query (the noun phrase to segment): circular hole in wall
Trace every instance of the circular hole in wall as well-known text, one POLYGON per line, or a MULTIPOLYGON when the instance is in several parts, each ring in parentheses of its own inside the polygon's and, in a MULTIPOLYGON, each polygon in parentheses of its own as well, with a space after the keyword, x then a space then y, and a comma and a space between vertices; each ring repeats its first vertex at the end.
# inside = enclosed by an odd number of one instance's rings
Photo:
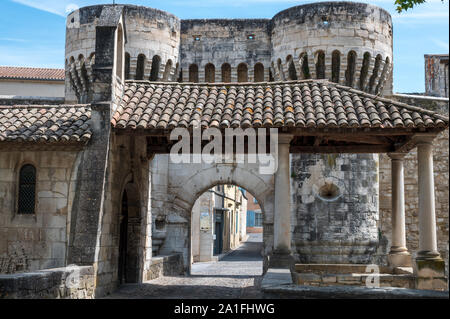
POLYGON ((165 226, 165 221, 163 217, 157 217, 155 221, 155 226, 156 230, 164 230, 165 226))
POLYGON ((321 200, 325 201, 330 202, 337 200, 341 195, 341 191, 340 191, 339 187, 332 183, 325 183, 324 185, 319 188, 318 196, 321 200))

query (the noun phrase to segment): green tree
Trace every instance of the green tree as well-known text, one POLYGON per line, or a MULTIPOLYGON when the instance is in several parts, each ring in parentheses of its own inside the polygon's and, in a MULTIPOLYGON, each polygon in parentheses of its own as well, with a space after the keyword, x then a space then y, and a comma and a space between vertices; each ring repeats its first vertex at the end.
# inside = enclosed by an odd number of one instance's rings
MULTIPOLYGON (((406 10, 410 9, 419 4, 425 3, 427 1, 425 0, 395 0, 396 8, 396 9, 399 13, 403 11, 408 11, 406 10)), ((444 0, 440 0, 443 2, 444 2, 444 0)))

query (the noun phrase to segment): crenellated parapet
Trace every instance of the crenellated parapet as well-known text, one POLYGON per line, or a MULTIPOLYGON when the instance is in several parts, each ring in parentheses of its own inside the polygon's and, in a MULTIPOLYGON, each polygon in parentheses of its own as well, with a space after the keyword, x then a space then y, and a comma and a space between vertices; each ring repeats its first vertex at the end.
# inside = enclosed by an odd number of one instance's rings
POLYGON ((271 42, 272 46, 272 65, 276 80, 290 80, 314 78, 325 79, 371 93, 381 94, 383 89, 390 90, 392 79, 392 22, 390 14, 386 11, 378 7, 363 3, 337 2, 322 2, 293 7, 283 11, 273 17, 272 22, 271 42))
POLYGON ((119 9, 123 17, 125 40, 123 46, 123 59, 124 79, 172 82, 262 82, 313 79, 325 79, 373 94, 384 95, 392 93, 393 50, 392 45, 392 19, 388 12, 378 7, 364 3, 344 2, 321 2, 292 7, 277 14, 271 19, 208 19, 182 20, 169 13, 146 7, 130 5, 101 5, 82 8, 70 14, 67 20, 66 53, 67 76, 66 99, 70 101, 88 101, 95 76, 92 62, 99 40, 96 29, 103 20, 108 21, 119 9))

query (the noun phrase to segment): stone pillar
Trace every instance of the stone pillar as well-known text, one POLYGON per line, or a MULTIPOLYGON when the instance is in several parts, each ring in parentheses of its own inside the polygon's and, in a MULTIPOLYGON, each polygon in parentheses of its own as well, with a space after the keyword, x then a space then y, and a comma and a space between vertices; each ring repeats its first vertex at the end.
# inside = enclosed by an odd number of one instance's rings
POLYGON ((270 259, 270 267, 275 268, 290 268, 293 262, 293 259, 291 253, 291 224, 290 171, 289 146, 293 136, 286 134, 279 134, 278 139, 278 168, 275 174, 275 192, 274 215, 274 252, 270 259))
POLYGON ((391 153, 387 155, 391 158, 392 197, 392 213, 391 217, 392 223, 392 243, 388 258, 390 267, 412 267, 411 256, 406 247, 405 220, 405 207, 404 184, 404 172, 403 159, 406 154, 402 153, 391 153))
POLYGON ((419 220, 419 249, 414 266, 414 272, 416 276, 416 288, 421 289, 445 289, 447 285, 445 278, 445 263, 441 257, 437 249, 435 206, 433 164, 432 143, 433 137, 427 136, 422 136, 417 138, 418 170, 419 208, 418 214, 419 220))

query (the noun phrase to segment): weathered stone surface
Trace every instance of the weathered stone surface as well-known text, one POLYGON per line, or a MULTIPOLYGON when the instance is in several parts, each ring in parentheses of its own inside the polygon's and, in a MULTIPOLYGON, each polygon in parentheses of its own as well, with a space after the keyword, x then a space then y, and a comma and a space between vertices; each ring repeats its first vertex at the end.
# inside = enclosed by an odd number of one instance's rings
POLYGON ((287 286, 270 287, 263 289, 264 298, 271 299, 313 299, 317 298, 322 299, 326 298, 339 299, 418 299, 448 299, 448 292, 428 291, 412 289, 396 288, 389 287, 379 288, 351 287, 336 286, 330 287, 317 287, 307 286, 289 285, 287 286))
POLYGON ((81 267, 75 266, 43 270, 31 273, 4 275, 0 275, 0 299, 89 299, 94 298, 95 276, 93 266, 85 266, 81 267))

